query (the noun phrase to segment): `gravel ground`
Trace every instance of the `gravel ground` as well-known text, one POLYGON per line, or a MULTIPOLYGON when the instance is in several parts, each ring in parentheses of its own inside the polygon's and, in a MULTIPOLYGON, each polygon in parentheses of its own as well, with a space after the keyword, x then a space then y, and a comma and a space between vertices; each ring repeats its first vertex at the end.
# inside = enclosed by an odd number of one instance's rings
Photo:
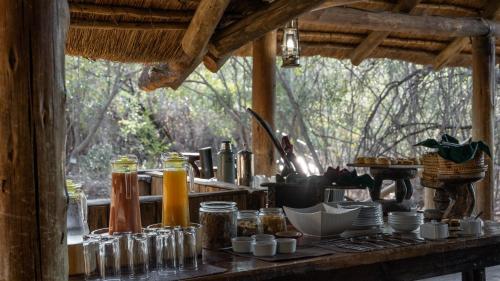
MULTIPOLYGON (((496 267, 491 267, 486 269, 486 280, 489 281, 500 281, 500 266, 494 266, 496 267)), ((450 274, 452 275, 447 275, 439 277, 424 279, 423 279, 419 281, 457 281, 461 280, 461 274, 450 274)))

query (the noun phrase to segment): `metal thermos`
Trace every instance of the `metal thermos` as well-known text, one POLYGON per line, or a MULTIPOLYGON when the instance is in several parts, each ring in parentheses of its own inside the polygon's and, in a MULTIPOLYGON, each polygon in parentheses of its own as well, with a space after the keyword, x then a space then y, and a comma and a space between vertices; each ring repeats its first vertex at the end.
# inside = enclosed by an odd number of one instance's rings
POLYGON ((210 147, 207 147, 199 149, 200 160, 201 168, 201 178, 208 179, 213 178, 214 176, 213 168, 212 155, 212 148, 210 147))
POLYGON ((218 163, 217 180, 234 184, 235 180, 235 167, 234 154, 232 150, 230 141, 223 141, 220 149, 218 153, 218 163))
POLYGON ((253 153, 245 148, 244 149, 238 152, 237 155, 237 184, 243 186, 251 186, 252 172, 252 167, 253 157, 253 153))

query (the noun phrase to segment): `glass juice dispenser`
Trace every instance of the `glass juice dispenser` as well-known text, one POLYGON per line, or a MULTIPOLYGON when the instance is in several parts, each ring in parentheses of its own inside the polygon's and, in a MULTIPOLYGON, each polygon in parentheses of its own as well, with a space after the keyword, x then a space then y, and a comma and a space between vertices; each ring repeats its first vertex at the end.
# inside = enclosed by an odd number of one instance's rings
POLYGON ((89 233, 89 228, 87 222, 87 200, 85 195, 82 189, 82 185, 71 180, 66 180, 66 187, 68 192, 69 200, 67 215, 68 244, 72 244, 79 243, 84 240, 82 236, 89 233))
POLYGON ((163 197, 162 220, 162 226, 180 226, 185 227, 189 226, 190 219, 189 216, 189 203, 188 194, 193 184, 193 180, 192 173, 185 158, 181 155, 177 153, 170 153, 162 157, 164 166, 163 177, 163 197), (189 189, 187 179, 188 174, 190 176, 189 189))
POLYGON ((137 175, 138 164, 137 157, 131 155, 126 156, 120 156, 116 159, 112 161, 112 177, 111 198, 111 202, 109 224, 109 233, 112 234, 116 232, 127 232, 138 233, 142 232, 138 184, 138 173, 137 175))

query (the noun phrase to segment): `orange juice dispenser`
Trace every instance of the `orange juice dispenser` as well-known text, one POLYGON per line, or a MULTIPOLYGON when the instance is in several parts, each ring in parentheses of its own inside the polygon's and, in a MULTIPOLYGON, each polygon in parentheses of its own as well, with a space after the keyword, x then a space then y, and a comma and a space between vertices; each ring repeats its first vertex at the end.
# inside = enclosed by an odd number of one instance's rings
POLYGON ((181 155, 177 153, 170 153, 162 158, 164 167, 163 176, 163 192, 162 225, 165 226, 180 226, 185 227, 189 226, 190 219, 189 216, 189 203, 188 194, 193 181, 192 173, 185 158, 181 155), (187 180, 188 174, 190 176, 189 187, 187 180))

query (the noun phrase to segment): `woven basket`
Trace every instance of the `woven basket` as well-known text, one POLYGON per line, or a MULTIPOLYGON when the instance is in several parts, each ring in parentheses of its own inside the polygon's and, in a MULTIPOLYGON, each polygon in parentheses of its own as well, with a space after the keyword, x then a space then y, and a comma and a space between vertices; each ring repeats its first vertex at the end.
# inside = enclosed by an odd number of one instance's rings
POLYGON ((481 152, 476 154, 475 158, 470 160, 463 163, 458 164, 452 161, 447 160, 443 158, 436 152, 432 152, 423 155, 421 159, 422 163, 424 167, 424 175, 428 178, 436 178, 437 175, 473 174, 472 173, 484 172, 486 169, 484 162, 484 154, 481 152))

